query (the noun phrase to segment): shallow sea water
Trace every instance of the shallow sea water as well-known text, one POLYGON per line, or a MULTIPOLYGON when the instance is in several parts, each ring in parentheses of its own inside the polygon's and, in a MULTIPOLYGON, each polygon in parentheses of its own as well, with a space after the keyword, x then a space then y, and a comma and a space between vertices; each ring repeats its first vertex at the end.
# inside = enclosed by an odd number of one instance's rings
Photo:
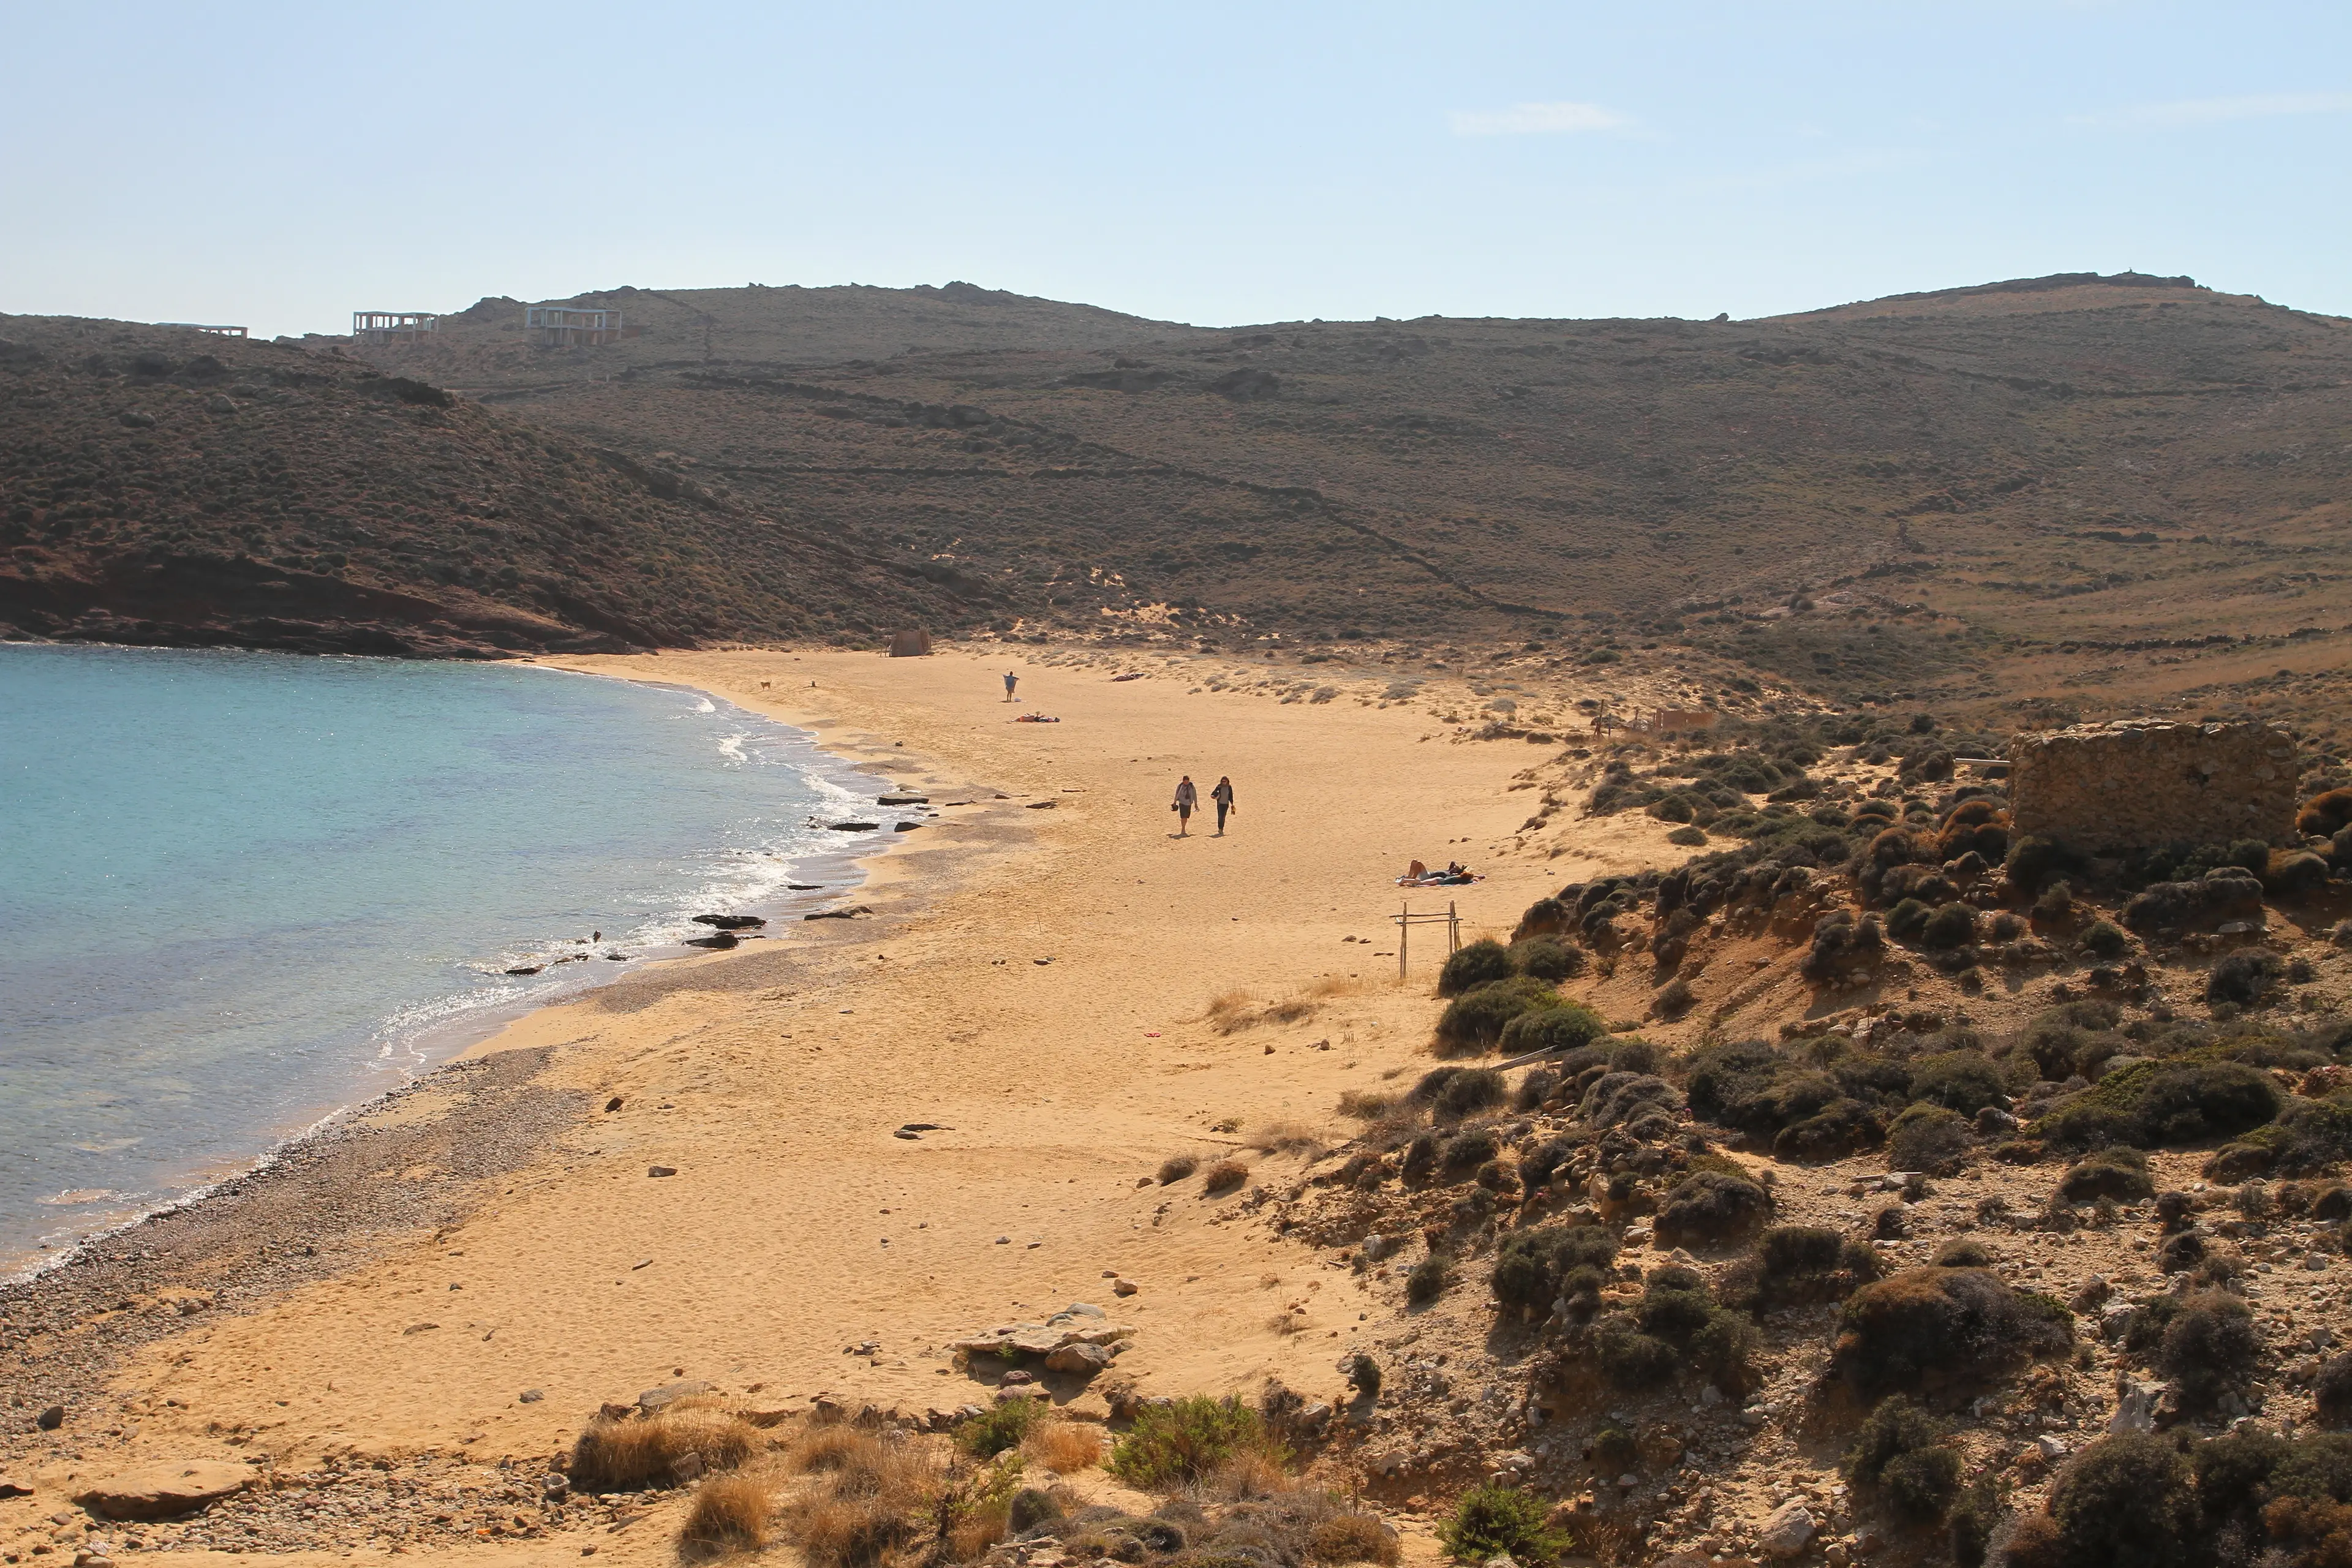
POLYGON ((871 843, 817 825, 872 806, 877 783, 817 750, 805 733, 688 690, 520 667, 223 652, 0 645, 0 1277, 56 1258, 76 1238, 187 1194, 338 1109, 396 1087, 505 1018, 680 949, 696 912, 774 911, 791 881, 848 885, 846 857, 871 843))

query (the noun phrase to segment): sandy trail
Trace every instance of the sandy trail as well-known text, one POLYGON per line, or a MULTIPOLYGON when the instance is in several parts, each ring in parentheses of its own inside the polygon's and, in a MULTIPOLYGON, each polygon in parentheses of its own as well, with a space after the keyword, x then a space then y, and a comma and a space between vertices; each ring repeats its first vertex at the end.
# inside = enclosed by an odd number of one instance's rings
POLYGON ((578 669, 693 685, 816 730, 829 748, 871 763, 881 784, 928 789, 942 815, 874 868, 866 920, 796 924, 775 942, 668 967, 520 1021, 480 1049, 554 1046, 544 1080, 623 1103, 592 1114, 454 1228, 417 1237, 373 1264, 163 1343, 127 1367, 117 1386, 142 1423, 124 1458, 262 1450, 298 1465, 328 1452, 539 1459, 562 1449, 597 1405, 685 1375, 781 1403, 818 1394, 923 1408, 985 1397, 942 1348, 957 1332, 1093 1300, 1140 1331, 1118 1369, 1156 1393, 1254 1391, 1269 1373, 1329 1397, 1341 1348, 1381 1328, 1347 1271, 1252 1226, 1234 1197, 1139 1183, 1172 1152, 1242 1157, 1277 1187, 1301 1156, 1244 1150, 1234 1134, 1281 1121, 1335 1129, 1337 1096, 1423 1065, 1436 944, 1396 983, 1391 879, 1407 859, 1464 856, 1494 874, 1454 896, 1472 927, 1505 930, 1529 900, 1594 865, 1491 860, 1485 853, 1526 811, 1507 784, 1537 753, 1521 742, 1449 744, 1415 711, 1196 692, 1181 674, 1113 684, 1105 671, 1022 667, 1021 704, 1001 701, 1005 658, 956 653, 896 662, 865 654, 706 654, 568 661, 578 669), (1227 837, 1173 837, 1170 795, 1183 772, 1202 789, 1231 773, 1242 807, 1227 837), (1307 1017, 1222 1035, 1203 1018, 1211 997, 1240 987, 1272 1001, 1321 985, 1307 1017), (1110 1297, 1110 1270, 1141 1282, 1126 1302, 1110 1297), (1015 713, 1044 710, 1061 724, 1014 724, 1015 713), (910 1121, 947 1129, 898 1139, 910 1121))

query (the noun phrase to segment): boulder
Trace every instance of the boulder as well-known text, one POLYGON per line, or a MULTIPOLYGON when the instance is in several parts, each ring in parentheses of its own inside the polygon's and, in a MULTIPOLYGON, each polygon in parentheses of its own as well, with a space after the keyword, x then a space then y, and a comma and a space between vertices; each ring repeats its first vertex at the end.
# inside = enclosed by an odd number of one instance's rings
POLYGON ((1793 1559, 1802 1554, 1812 1539, 1816 1527, 1812 1515, 1801 1500, 1792 1500, 1776 1509, 1768 1518, 1758 1537, 1758 1549, 1767 1556, 1778 1560, 1793 1559))
POLYGON ((121 1473, 73 1495, 72 1500, 100 1517, 119 1520, 151 1520, 169 1518, 192 1512, 242 1490, 254 1480, 254 1471, 247 1465, 208 1460, 189 1460, 154 1463, 121 1473))
POLYGON ((763 928, 766 922, 762 917, 726 914, 701 914, 692 917, 693 922, 706 925, 723 931, 735 931, 763 928))
POLYGON ((1109 1365, 1113 1352, 1105 1345, 1080 1342, 1059 1347, 1046 1355, 1045 1364, 1048 1371, 1090 1376, 1109 1365))

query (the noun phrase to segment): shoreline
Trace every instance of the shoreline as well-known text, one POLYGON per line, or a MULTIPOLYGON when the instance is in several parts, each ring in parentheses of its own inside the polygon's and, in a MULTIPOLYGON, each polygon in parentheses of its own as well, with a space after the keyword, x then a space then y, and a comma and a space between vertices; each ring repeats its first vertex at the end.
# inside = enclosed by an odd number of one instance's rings
MULTIPOLYGON (((404 1030, 398 1023, 406 1006, 387 1014, 365 1043, 376 1050, 373 1060, 358 1055, 346 1067, 353 1087, 370 1090, 354 1098, 322 1100, 307 1121, 268 1137, 252 1152, 186 1170, 163 1181, 170 1194, 138 1210, 64 1222, 47 1236, 36 1235, 0 1275, 0 1290, 31 1283, 74 1263, 89 1248, 137 1231, 150 1222, 191 1209, 225 1189, 263 1176, 278 1163, 349 1122, 369 1117, 453 1063, 490 1051, 505 1031, 542 1011, 571 1005, 634 977, 696 959, 732 956, 739 949, 700 952, 680 942, 659 942, 624 965, 590 964, 554 995, 482 1002, 404 1030), (399 1074, 399 1081, 375 1088, 365 1081, 386 1071, 399 1074), (94 1223, 96 1227, 66 1242, 52 1238, 94 1223)), ((821 845, 787 859, 776 889, 729 903, 722 912, 760 914, 772 929, 740 938, 744 947, 783 939, 782 922, 852 900, 867 883, 873 864, 906 846, 908 836, 859 835, 840 845, 821 845), (827 884, 820 890, 794 890, 787 884, 821 879, 827 884)), ((785 718, 744 708, 721 694, 688 684, 522 659, 514 664, 594 679, 610 679, 693 696, 786 731, 809 759, 790 764, 821 788, 875 772, 872 765, 827 751, 814 731, 785 718)), ((467 999, 454 991, 428 1005, 440 1008, 467 999)))
MULTIPOLYGON (((1241 1147, 1266 1125, 1335 1129, 1339 1096, 1414 1069, 1433 1012, 1426 958, 1402 985, 1373 942, 1397 907, 1394 868, 1450 845, 1506 841, 1526 808, 1508 791, 1527 751, 1495 743, 1426 746, 1427 717, 1364 701, 1311 708, 1023 661, 1024 705, 998 701, 999 651, 954 650, 915 661, 819 650, 564 660, 587 671, 677 681, 812 731, 824 750, 908 788, 989 782, 961 809, 876 857, 858 895, 874 915, 807 927, 807 940, 697 956, 524 1016, 273 1174, 88 1264, 0 1295, 1 1368, 70 1396, 61 1433, 9 1439, 0 1462, 49 1489, 89 1468, 189 1456, 393 1464, 527 1462, 562 1447, 599 1404, 683 1376, 792 1405, 818 1394, 914 1408, 970 1396, 943 1345, 976 1326, 1107 1294, 1110 1270, 1141 1284, 1120 1310, 1140 1331, 1120 1373, 1171 1394, 1328 1383, 1331 1343, 1360 1332, 1358 1280, 1298 1277, 1325 1296, 1314 1336, 1271 1330, 1268 1279, 1307 1264, 1278 1235, 1149 1174, 1171 1152, 1241 1159, 1279 1186, 1301 1156, 1241 1147), (1164 788, 1177 772, 1235 776, 1243 805, 1231 838, 1171 833, 1164 788), (1228 994, 1250 996, 1270 1021, 1222 1029, 1208 1005, 1228 994), (1066 720, 1053 727, 1009 722, 1042 704, 1066 720)), ((1567 868, 1477 854, 1490 879, 1455 894, 1472 931, 1507 927, 1567 868)), ((667 1541, 635 1531, 603 1550, 667 1563, 667 1541)))

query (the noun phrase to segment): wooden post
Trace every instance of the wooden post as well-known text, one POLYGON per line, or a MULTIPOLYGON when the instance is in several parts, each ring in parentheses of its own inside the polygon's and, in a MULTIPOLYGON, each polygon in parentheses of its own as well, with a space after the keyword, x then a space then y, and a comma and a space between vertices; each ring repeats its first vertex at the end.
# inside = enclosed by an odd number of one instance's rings
POLYGON ((1401 904, 1401 914, 1398 920, 1400 930, 1400 945, 1398 951, 1400 982, 1406 978, 1407 952, 1410 926, 1410 904, 1408 900, 1401 904))
POLYGON ((1449 900, 1447 915, 1449 941, 1449 956, 1459 950, 1458 931, 1459 921, 1454 902, 1449 900))

